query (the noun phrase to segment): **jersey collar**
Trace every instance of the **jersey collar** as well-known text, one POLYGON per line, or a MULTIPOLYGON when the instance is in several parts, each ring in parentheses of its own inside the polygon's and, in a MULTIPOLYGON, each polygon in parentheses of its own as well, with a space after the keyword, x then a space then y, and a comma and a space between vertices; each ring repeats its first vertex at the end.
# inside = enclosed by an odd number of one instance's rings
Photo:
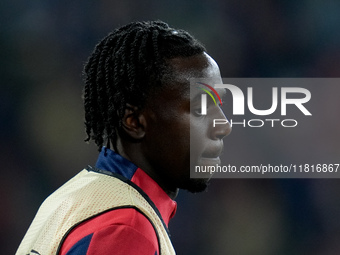
POLYGON ((159 211, 166 225, 168 226, 169 221, 175 214, 177 207, 176 202, 170 198, 160 186, 148 175, 144 171, 134 164, 120 155, 109 149, 105 147, 103 147, 100 153, 96 164, 96 168, 112 172, 113 173, 121 175, 130 180, 142 189, 149 197, 153 202, 159 211))

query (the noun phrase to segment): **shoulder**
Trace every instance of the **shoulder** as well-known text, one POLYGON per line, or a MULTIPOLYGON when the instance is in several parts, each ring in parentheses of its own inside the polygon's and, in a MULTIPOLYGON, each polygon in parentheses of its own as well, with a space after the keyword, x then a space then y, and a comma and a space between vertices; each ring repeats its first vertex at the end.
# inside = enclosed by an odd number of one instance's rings
POLYGON ((158 240, 154 229, 152 225, 146 217, 134 208, 122 208, 109 211, 85 221, 74 228, 66 237, 62 245, 60 254, 64 255, 83 254, 112 254, 114 251, 114 254, 149 254, 154 255, 157 250, 158 252, 158 240))

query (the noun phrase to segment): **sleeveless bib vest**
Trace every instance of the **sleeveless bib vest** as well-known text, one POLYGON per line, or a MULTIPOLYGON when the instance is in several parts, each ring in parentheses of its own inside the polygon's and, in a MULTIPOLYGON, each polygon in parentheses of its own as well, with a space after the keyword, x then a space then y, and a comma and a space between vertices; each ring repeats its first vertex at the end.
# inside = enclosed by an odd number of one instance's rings
POLYGON ((38 254, 43 255, 58 254, 60 248, 64 239, 71 230, 79 224, 91 218, 111 210, 122 208, 134 208, 144 215, 150 222, 154 228, 158 239, 159 250, 159 254, 166 255, 171 255, 175 254, 166 225, 164 223, 158 210, 148 196, 136 185, 126 178, 107 171, 90 167, 83 170, 67 182, 46 199, 39 209, 34 219, 18 249, 16 255, 21 255, 38 254))

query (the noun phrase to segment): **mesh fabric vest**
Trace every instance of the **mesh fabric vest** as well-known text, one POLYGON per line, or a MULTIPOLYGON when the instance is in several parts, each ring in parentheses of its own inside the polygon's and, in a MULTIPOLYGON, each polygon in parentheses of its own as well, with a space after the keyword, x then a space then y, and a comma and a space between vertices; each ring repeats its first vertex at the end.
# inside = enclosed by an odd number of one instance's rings
POLYGON ((84 169, 57 190, 45 200, 39 209, 32 223, 20 245, 17 251, 16 255, 38 254, 45 255, 56 254, 61 246, 63 240, 69 231, 82 222, 93 217, 108 211, 121 208, 134 208, 146 216, 154 228, 158 239, 160 254, 165 255, 175 254, 174 250, 165 225, 161 218, 160 214, 151 201, 139 188, 131 182, 122 178, 118 178, 109 173, 105 174, 84 169))

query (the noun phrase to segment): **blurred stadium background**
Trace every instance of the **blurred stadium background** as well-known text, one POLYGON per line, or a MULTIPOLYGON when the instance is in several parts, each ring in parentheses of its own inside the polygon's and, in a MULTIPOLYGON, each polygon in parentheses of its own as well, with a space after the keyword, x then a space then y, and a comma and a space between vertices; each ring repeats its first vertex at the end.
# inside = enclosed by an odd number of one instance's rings
MULTIPOLYGON (((209 53, 219 64, 223 77, 340 77, 340 0, 316 0, 288 1, 268 0, 259 1, 245 0, 199 0, 195 1, 165 0, 138 1, 134 0, 114 1, 103 0, 43 1, 3 0, 0 5, 1 32, 0 37, 0 120, 0 157, 1 167, 0 190, 1 197, 0 218, 0 254, 14 254, 23 236, 43 199, 68 179, 88 164, 94 164, 97 157, 96 146, 83 143, 85 137, 81 93, 83 84, 81 74, 83 65, 97 41, 118 26, 136 20, 162 19, 172 26, 187 30, 205 44, 209 53)), ((340 191, 339 180, 280 180, 276 179, 264 180, 241 179, 237 180, 213 180, 208 192, 193 195, 183 191, 179 194, 177 215, 170 224, 173 242, 178 254, 193 254, 284 255, 289 254, 338 255, 340 251, 340 191)), ((330 152, 340 157, 338 115, 331 118, 338 124, 320 122, 316 136, 323 135, 319 139, 324 144, 313 144, 321 153, 330 152)), ((279 143, 268 146, 269 140, 264 133, 259 139, 264 146, 245 148, 236 144, 231 135, 225 142, 234 157, 245 158, 261 155, 264 159, 272 155, 272 150, 283 150, 279 143)), ((338 100, 339 89, 324 95, 325 103, 338 100)), ((293 155, 298 156, 301 152, 290 146, 286 161, 293 155)), ((315 137, 306 137, 311 141, 315 137)))

